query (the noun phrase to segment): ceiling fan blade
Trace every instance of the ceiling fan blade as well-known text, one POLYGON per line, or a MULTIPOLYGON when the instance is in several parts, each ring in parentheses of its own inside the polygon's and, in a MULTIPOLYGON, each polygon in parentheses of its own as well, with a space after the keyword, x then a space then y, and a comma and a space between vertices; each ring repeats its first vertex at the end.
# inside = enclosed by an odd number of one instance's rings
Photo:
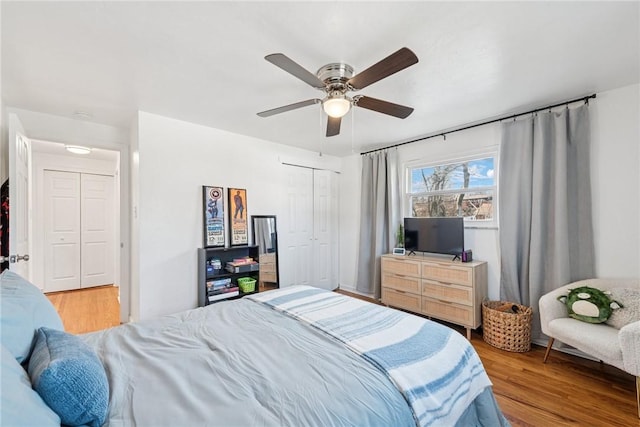
POLYGON ((356 106, 403 119, 409 116, 413 112, 413 108, 389 102, 374 98, 362 96, 355 101, 356 106))
POLYGON ((404 47, 382 60, 366 69, 350 79, 347 84, 356 90, 362 89, 378 81, 404 69, 418 62, 418 57, 409 49, 404 47))
POLYGON ((323 102, 319 99, 310 99, 307 100, 288 105, 265 111, 257 113, 258 116, 263 117, 267 117, 296 109, 323 102))
POLYGON ((330 116, 328 116, 327 125, 326 137, 337 136, 340 132, 341 120, 340 116, 339 118, 335 118, 330 116))
POLYGON ((265 56, 265 59, 275 65, 315 88, 324 89, 325 85, 319 78, 283 54, 281 53, 276 53, 265 56))

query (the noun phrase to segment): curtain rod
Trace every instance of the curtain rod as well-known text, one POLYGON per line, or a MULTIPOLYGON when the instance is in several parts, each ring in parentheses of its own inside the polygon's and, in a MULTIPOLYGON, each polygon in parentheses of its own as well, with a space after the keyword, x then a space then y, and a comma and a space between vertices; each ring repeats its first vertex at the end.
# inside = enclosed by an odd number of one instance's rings
POLYGON ((521 116, 546 110, 580 101, 583 101, 588 104, 588 99, 596 98, 596 94, 582 97, 548 106, 538 108, 524 112, 489 120, 482 122, 451 129, 451 130, 439 132, 435 134, 392 145, 385 147, 372 150, 361 153, 363 155, 385 150, 391 148, 395 148, 400 146, 425 140, 432 138, 441 136, 446 139, 446 135, 452 133, 502 121, 508 119, 514 119, 521 116))

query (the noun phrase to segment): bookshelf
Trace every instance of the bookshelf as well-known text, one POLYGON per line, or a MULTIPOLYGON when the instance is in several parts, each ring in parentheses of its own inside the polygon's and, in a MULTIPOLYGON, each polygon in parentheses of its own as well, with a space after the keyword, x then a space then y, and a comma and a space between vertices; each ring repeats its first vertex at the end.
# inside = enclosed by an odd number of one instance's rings
POLYGON ((239 298, 249 294, 258 292, 258 285, 259 281, 258 246, 241 246, 225 248, 198 248, 198 305, 202 307, 219 301, 239 298), (251 292, 244 292, 239 288, 238 279, 249 278, 255 280, 255 290, 251 292), (238 265, 227 271, 227 264, 232 262, 236 259, 244 258, 249 256, 255 260, 257 264, 238 265), (213 261, 218 260, 219 264, 213 261))

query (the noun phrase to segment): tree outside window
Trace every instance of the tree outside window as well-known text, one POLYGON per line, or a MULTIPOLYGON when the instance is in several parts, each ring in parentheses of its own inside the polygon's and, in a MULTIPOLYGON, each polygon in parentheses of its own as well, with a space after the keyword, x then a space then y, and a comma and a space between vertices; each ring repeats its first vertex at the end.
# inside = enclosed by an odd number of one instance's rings
POLYGON ((407 195, 409 199, 411 217, 463 217, 467 220, 478 220, 482 221, 493 220, 494 216, 494 196, 495 192, 494 165, 494 157, 485 157, 458 162, 428 166, 422 166, 409 168, 409 182, 407 195))

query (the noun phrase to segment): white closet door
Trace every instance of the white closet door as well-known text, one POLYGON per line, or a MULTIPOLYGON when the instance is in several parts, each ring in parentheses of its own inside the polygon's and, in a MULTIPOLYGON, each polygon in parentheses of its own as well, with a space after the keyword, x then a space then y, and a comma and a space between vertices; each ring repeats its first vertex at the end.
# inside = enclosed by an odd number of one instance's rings
POLYGON ((332 212, 331 199, 331 180, 333 173, 325 170, 314 170, 313 189, 314 207, 313 211, 314 237, 314 246, 313 250, 314 256, 314 280, 313 285, 319 287, 327 289, 333 289, 337 286, 332 284, 332 270, 337 267, 332 264, 331 249, 332 212))
POLYGON ((45 256, 44 291, 49 292, 80 288, 80 177, 79 173, 53 171, 45 170, 44 175, 45 256))
POLYGON ((286 208, 282 228, 279 223, 279 254, 280 270, 279 287, 285 287, 299 284, 312 285, 313 263, 313 173, 311 169, 289 166, 284 166, 287 170, 286 176, 287 184, 286 208))
POLYGON ((337 183, 336 174, 330 171, 316 170, 300 167, 287 166, 287 209, 278 232, 280 274, 279 287, 285 287, 295 285, 309 285, 333 290, 338 286, 337 277, 338 268, 337 245, 337 183))
POLYGON ((114 265, 115 261, 114 244, 115 217, 114 212, 114 176, 109 176, 86 174, 82 173, 81 178, 81 216, 82 220, 81 233, 81 287, 99 286, 114 283, 114 265))

